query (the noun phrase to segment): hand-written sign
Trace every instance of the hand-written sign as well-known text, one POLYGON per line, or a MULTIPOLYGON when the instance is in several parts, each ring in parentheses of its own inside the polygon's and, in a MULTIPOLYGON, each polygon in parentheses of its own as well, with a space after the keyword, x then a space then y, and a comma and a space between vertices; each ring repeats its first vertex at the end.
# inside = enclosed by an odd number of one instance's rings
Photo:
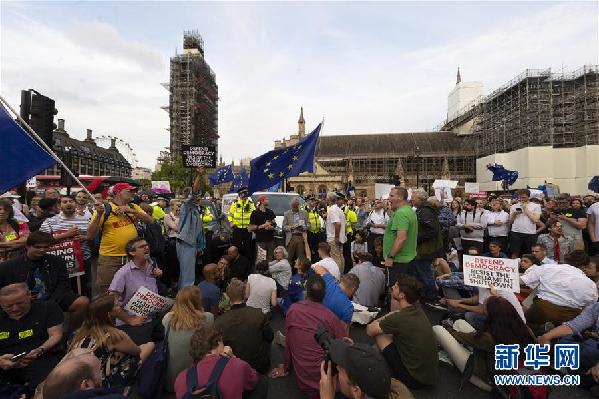
POLYGON ((79 240, 68 239, 56 244, 49 249, 48 253, 61 257, 65 261, 67 270, 69 277, 75 277, 73 276, 84 274, 84 261, 81 249, 81 245, 79 240))
POLYGON ((149 316, 155 314, 167 312, 174 305, 174 300, 160 295, 151 291, 145 287, 141 286, 136 292, 125 306, 123 309, 138 316, 149 316))
POLYGON ((491 258, 489 257, 464 255, 464 285, 483 287, 492 287, 509 290, 515 292, 520 292, 519 275, 519 259, 491 258))
POLYGON ((200 146, 182 145, 182 155, 183 163, 185 167, 193 167, 204 166, 208 168, 215 168, 217 159, 216 146, 200 146))

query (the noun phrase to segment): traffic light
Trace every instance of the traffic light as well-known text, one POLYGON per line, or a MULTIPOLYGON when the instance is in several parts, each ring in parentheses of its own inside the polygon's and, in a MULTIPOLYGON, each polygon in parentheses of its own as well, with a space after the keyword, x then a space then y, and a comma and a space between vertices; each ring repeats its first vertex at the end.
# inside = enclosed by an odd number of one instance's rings
POLYGON ((56 127, 54 123, 54 117, 58 112, 55 107, 55 101, 49 97, 45 96, 34 90, 21 91, 21 108, 20 112, 21 116, 37 134, 49 147, 53 148, 53 132, 56 127))

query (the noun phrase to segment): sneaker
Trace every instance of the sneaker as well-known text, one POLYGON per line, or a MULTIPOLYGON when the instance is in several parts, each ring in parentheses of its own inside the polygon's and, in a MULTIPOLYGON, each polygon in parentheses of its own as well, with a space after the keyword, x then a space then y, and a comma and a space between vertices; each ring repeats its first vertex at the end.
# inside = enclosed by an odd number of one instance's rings
POLYGON ((437 300, 427 300, 423 302, 424 305, 430 308, 441 311, 446 311, 448 310, 447 306, 445 306, 442 304, 437 300))
POLYGON ((281 331, 277 330, 275 333, 274 338, 274 342, 279 345, 285 347, 285 336, 281 331))

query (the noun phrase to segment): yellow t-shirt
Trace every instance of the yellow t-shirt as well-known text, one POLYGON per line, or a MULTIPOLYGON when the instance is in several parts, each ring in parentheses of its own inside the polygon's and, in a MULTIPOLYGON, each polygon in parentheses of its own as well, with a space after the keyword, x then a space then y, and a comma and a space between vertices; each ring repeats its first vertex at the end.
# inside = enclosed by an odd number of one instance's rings
MULTIPOLYGON (((102 232, 102 237, 99 250, 99 254, 105 256, 126 256, 125 245, 132 239, 138 237, 137 229, 133 221, 137 223, 138 219, 132 215, 116 215, 112 210, 104 225, 102 232)), ((138 212, 144 212, 138 205, 132 204, 130 206, 138 212)), ((111 209, 113 210, 118 206, 110 202, 111 209)), ((97 212, 93 211, 92 222, 97 216, 97 212)), ((102 221, 105 215, 101 215, 102 221)))

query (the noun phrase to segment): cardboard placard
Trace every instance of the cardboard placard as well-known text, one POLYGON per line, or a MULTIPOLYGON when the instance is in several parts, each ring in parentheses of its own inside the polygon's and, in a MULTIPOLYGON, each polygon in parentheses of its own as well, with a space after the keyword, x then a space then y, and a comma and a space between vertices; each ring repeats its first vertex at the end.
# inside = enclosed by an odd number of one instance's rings
POLYGON ((69 277, 73 277, 84 274, 84 261, 81 249, 81 244, 79 240, 73 240, 69 239, 56 244, 49 249, 47 253, 61 257, 66 263, 67 270, 69 277))
POLYGON ((492 287, 509 290, 517 293, 520 292, 519 273, 519 259, 495 258, 464 255, 463 259, 464 265, 463 269, 464 273, 464 285, 483 287, 492 287))
POLYGON ((182 145, 182 157, 183 163, 185 167, 193 167, 204 166, 207 168, 216 168, 217 158, 216 147, 206 145, 202 146, 182 145))
POLYGON ((123 309, 138 316, 142 316, 146 317, 158 313, 164 313, 170 310, 174 303, 174 299, 167 298, 151 291, 145 287, 141 286, 135 293, 123 309))

